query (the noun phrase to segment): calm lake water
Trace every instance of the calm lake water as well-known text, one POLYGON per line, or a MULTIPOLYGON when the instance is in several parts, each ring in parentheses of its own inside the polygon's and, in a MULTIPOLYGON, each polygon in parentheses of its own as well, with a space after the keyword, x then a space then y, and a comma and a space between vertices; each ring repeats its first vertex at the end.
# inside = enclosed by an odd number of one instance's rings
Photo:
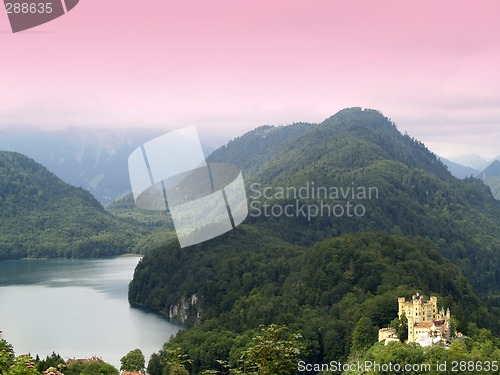
POLYGON ((0 262, 0 329, 3 333, 3 337, 12 344, 17 354, 30 353, 44 358, 54 351, 64 358, 83 358, 96 355, 119 368, 120 358, 132 349, 140 348, 148 361, 151 353, 157 352, 170 337, 182 327, 157 316, 130 307, 127 298, 128 286, 139 258, 135 257, 122 257, 113 259, 89 260, 25 260, 0 262))

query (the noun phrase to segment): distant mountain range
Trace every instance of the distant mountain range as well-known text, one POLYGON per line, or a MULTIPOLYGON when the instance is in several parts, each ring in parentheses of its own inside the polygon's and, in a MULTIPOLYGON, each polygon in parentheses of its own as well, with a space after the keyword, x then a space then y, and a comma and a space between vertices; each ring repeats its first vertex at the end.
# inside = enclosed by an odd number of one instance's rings
POLYGON ((477 176, 482 171, 471 167, 465 166, 456 162, 450 160, 443 157, 439 157, 440 160, 447 166, 450 173, 456 177, 461 179, 473 176, 477 176))
POLYGON ((455 163, 465 166, 473 168, 480 171, 484 169, 491 161, 490 162, 481 156, 476 154, 459 154, 461 155, 456 155, 451 158, 455 163))
POLYGON ((484 183, 489 186, 496 199, 500 199, 500 156, 496 157, 488 163, 478 155, 469 155, 467 159, 465 156, 457 158, 473 165, 475 160, 476 165, 483 165, 484 169, 480 170, 469 166, 463 165, 445 158, 439 157, 440 160, 447 166, 449 171, 456 177, 462 179, 473 176, 483 180, 484 183), (482 159, 483 163, 476 163, 482 159))
MULTIPOLYGON (((101 130, 88 130, 73 128, 62 131, 43 132, 39 130, 20 130, 12 129, 0 131, 0 150, 19 152, 39 162, 66 182, 75 186, 82 187, 92 193, 102 204, 107 205, 121 195, 131 190, 128 171, 128 158, 131 152, 145 142, 162 134, 159 130, 125 130, 121 131, 101 130)), ((213 150, 208 146, 204 146, 205 152, 208 154, 213 150)))
MULTIPOLYGON (((67 183, 86 189, 105 206, 131 190, 128 172, 128 157, 133 150, 148 141, 164 133, 157 130, 125 130, 121 131, 101 130, 93 130, 73 128, 64 131, 16 130, 17 129, 0 130, 0 150, 13 151, 18 152, 32 158, 46 167, 67 183)), ((500 199, 498 179, 498 170, 490 168, 496 161, 500 161, 500 155, 489 162, 480 156, 471 154, 455 156, 452 160, 442 157, 438 157, 448 168, 452 175, 461 179, 472 176, 480 178, 491 188, 496 198, 500 199)), ((206 156, 213 152, 213 148, 207 145, 203 145, 206 156)))

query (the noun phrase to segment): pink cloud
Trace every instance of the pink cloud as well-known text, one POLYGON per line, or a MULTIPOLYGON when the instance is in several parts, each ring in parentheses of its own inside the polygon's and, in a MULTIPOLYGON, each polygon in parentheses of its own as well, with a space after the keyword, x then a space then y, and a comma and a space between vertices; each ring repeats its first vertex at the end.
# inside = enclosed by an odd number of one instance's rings
MULTIPOLYGON (((0 11, 0 41, 2 48, 0 79, 0 125, 34 123, 42 127, 74 125, 122 127, 178 125, 196 125, 223 132, 229 136, 237 135, 262 123, 284 124, 296 121, 320 121, 344 107, 356 105, 378 108, 401 124, 405 131, 428 139, 439 148, 449 148, 444 138, 425 133, 432 128, 414 119, 420 117, 433 124, 446 118, 437 126, 442 135, 459 119, 464 107, 475 107, 468 115, 468 125, 486 133, 491 131, 491 124, 500 122, 500 115, 494 109, 499 101, 500 74, 497 67, 500 60, 500 37, 496 18, 500 10, 500 2, 430 1, 370 0, 340 1, 258 0, 245 2, 230 0, 155 1, 147 3, 85 0, 64 17, 26 33, 10 34, 5 14, 0 11)), ((488 149, 499 148, 489 143, 488 149)))

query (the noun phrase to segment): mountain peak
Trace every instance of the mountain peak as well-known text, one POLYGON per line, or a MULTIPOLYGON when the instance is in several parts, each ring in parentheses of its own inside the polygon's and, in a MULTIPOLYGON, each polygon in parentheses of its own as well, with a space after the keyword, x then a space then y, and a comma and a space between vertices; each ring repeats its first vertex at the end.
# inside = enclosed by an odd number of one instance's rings
POLYGON ((232 141, 225 147, 216 151, 211 157, 211 161, 226 162, 233 162, 246 171, 258 171, 273 179, 284 174, 287 179, 292 170, 318 169, 320 165, 327 166, 329 171, 351 169, 363 168, 382 160, 391 160, 413 168, 424 169, 446 180, 452 177, 443 164, 420 142, 400 133, 393 122, 377 110, 354 107, 343 109, 319 124, 300 123, 279 127, 260 127, 232 141))
POLYGON ((345 125, 353 125, 371 128, 390 128, 397 131, 395 124, 388 118, 379 111, 374 109, 357 107, 349 107, 341 110, 327 119, 322 123, 331 125, 334 124, 338 126, 345 125))

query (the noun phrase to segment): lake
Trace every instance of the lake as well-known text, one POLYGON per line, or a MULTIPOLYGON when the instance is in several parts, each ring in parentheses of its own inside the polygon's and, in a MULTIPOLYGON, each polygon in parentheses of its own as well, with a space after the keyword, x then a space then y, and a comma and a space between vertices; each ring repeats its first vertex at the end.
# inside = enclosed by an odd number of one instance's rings
POLYGON ((182 327, 172 323, 154 314, 130 307, 127 297, 129 283, 132 279, 135 267, 139 261, 139 257, 118 257, 120 258, 95 260, 67 259, 3 261, 0 264, 0 331, 3 331, 3 337, 13 345, 17 355, 26 353, 39 354, 41 359, 55 351, 65 359, 90 357, 95 355, 119 368, 121 357, 131 350, 137 348, 141 349, 146 358, 146 365, 151 353, 158 351, 166 341, 182 327))

